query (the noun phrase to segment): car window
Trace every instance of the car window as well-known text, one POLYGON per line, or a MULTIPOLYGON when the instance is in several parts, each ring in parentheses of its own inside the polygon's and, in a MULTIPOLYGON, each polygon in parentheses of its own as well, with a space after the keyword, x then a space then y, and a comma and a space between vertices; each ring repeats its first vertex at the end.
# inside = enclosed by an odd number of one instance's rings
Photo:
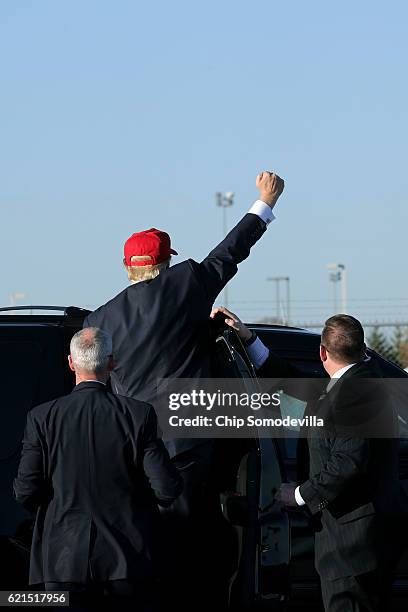
MULTIPOLYGON (((304 415, 307 403, 280 390, 280 410, 282 418, 284 418, 288 416, 297 419, 301 419, 304 415)), ((296 459, 297 453, 298 435, 300 428, 299 426, 295 427, 288 427, 288 436, 282 439, 280 444, 281 450, 287 459, 296 459)))
POLYGON ((32 330, 25 328, 14 328, 11 334, 9 329, 6 334, 0 329, 0 383, 2 390, 2 410, 0 414, 0 460, 15 450, 15 443, 19 443, 28 410, 35 405, 56 397, 59 393, 63 393, 63 382, 64 378, 61 339, 57 337, 56 329, 53 334, 46 328, 40 328, 32 330))
MULTIPOLYGON (((321 378, 327 376, 321 364, 319 357, 319 353, 320 337, 316 335, 284 333, 278 331, 268 330, 256 330, 263 343, 277 356, 281 357, 289 362, 304 374, 304 378, 321 378)), ((281 391, 281 401, 280 408, 282 417, 287 416, 293 416, 300 419, 304 413, 307 402, 295 397, 281 391)), ((289 432, 287 437, 278 440, 278 444, 284 460, 296 460, 297 454, 298 436, 298 432, 294 430, 289 432)))
POLYGON ((1 386, 6 395, 1 413, 0 440, 0 460, 4 460, 15 451, 17 445, 20 441, 28 410, 31 408, 39 374, 39 369, 41 361, 41 345, 36 342, 24 342, 0 341, 0 376, 1 386))
POLYGON ((21 445, 27 414, 31 407, 52 399, 64 393, 64 374, 65 362, 63 351, 62 329, 56 327, 16 325, 12 326, 0 326, 0 383, 2 390, 2 409, 0 413, 0 492, 2 503, 0 517, 0 535, 14 535, 26 517, 26 513, 12 498, 12 484, 17 472, 21 451, 21 445))
POLYGON ((320 361, 319 354, 320 337, 316 335, 298 333, 294 334, 270 330, 258 330, 257 333, 261 340, 275 355, 288 361, 304 373, 305 377, 327 377, 320 361))
MULTIPOLYGON (((280 410, 282 418, 289 417, 297 419, 301 419, 303 416, 306 408, 307 402, 301 400, 286 393, 281 390, 280 393, 280 410)), ((297 426, 295 427, 289 427, 288 429, 294 432, 299 432, 301 427, 297 426)))

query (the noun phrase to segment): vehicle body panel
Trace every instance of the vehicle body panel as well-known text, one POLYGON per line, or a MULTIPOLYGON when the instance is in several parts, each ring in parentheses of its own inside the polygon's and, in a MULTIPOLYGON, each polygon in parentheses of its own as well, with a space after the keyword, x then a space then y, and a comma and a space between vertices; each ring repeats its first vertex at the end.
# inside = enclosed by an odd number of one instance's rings
MULTIPOLYGON (((235 530, 239 547, 235 571, 231 579, 231 602, 249 605, 252 599, 272 610, 287 598, 294 602, 319 602, 319 585, 313 562, 314 550, 313 527, 304 511, 283 512, 274 501, 274 495, 281 482, 287 480, 298 481, 296 442, 257 438, 251 440, 229 442, 232 460, 223 487, 229 490, 222 500, 224 514, 235 530)), ((67 364, 70 337, 80 328, 87 311, 71 308, 55 314, 43 313, 0 313, 0 369, 5 396, 3 401, 0 460, 0 490, 2 502, 0 513, 0 554, 3 565, 8 564, 8 571, 0 577, 2 587, 7 589, 25 585, 30 537, 30 517, 13 501, 11 488, 20 457, 22 435, 27 412, 32 406, 69 392, 75 383, 67 364)), ((301 329, 264 325, 251 325, 270 350, 303 370, 308 377, 321 377, 325 374, 319 359, 320 334, 301 329)), ((235 334, 221 330, 218 334, 225 357, 237 377, 241 377, 249 388, 256 388, 256 376, 249 359, 235 334)), ((398 569, 395 591, 405 597, 408 592, 408 557, 406 553, 398 569)), ((408 374, 371 351, 370 356, 378 361, 384 376, 398 378, 408 374)), ((408 485, 408 442, 404 439, 401 443, 400 475, 403 486, 408 485)))

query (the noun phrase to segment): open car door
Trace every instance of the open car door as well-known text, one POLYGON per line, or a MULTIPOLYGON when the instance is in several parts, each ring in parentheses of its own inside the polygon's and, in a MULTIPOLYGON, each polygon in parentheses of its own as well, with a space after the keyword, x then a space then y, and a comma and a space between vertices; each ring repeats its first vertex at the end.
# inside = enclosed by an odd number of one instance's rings
MULTIPOLYGON (((290 533, 288 516, 274 500, 274 496, 282 481, 281 465, 276 441, 270 438, 262 438, 255 434, 253 438, 217 439, 218 449, 219 481, 221 505, 224 519, 231 529, 235 537, 235 558, 232 563, 229 588, 229 609, 249 608, 258 603, 266 605, 270 609, 279 609, 287 593, 290 555, 290 533)), ((239 384, 246 393, 259 393, 257 381, 252 365, 239 338, 233 329, 222 327, 216 335, 214 349, 214 374, 216 378, 239 379, 239 384)))

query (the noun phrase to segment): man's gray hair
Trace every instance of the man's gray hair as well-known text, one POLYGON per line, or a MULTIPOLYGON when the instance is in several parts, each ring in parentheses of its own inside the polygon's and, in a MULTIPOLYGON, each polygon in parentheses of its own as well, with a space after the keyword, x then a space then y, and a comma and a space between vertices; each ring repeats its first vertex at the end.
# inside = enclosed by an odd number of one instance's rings
POLYGON ((90 327, 79 331, 72 337, 70 345, 70 352, 73 363, 78 369, 91 373, 97 373, 105 370, 108 364, 109 358, 112 354, 112 340, 109 334, 100 328, 90 327))

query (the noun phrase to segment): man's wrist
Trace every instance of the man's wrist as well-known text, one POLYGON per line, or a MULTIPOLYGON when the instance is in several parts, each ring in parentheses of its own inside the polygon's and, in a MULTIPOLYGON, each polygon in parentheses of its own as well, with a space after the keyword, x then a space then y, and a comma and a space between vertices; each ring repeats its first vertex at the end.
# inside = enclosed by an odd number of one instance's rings
POLYGON ((273 214, 271 206, 263 201, 259 199, 254 202, 248 213, 254 214, 261 218, 267 225, 276 218, 274 214, 273 214))
POLYGON ((272 209, 275 205, 277 201, 277 199, 273 197, 271 197, 265 194, 260 193, 260 197, 259 199, 269 206, 272 209))
POLYGON ((252 331, 248 329, 245 330, 249 333, 245 335, 247 336, 241 338, 245 346, 248 347, 252 344, 254 343, 257 338, 255 331, 252 331))
POLYGON ((269 355, 269 350, 262 342, 257 336, 256 339, 248 346, 246 348, 248 355, 255 369, 257 370, 262 367, 269 355))

